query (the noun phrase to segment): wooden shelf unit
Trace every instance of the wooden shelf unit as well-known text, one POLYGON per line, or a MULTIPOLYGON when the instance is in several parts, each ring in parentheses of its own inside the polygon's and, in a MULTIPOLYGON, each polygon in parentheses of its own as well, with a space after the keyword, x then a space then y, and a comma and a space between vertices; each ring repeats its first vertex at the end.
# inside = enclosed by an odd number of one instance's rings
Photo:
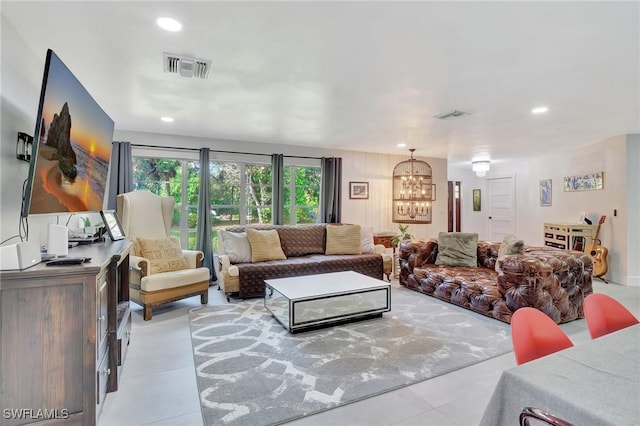
POLYGON ((575 224, 549 223, 544 223, 544 244, 547 246, 565 250, 573 250, 584 251, 586 246, 590 244, 595 236, 597 225, 575 224))
POLYGON ((1 407, 16 413, 7 418, 3 416, 0 422, 3 426, 38 422, 55 419, 55 424, 96 424, 106 393, 117 390, 123 361, 130 338, 131 316, 129 305, 129 253, 132 243, 127 240, 113 242, 109 241, 77 246, 69 251, 69 257, 91 257, 91 261, 80 265, 48 266, 42 263, 25 270, 0 272, 0 322, 1 407))

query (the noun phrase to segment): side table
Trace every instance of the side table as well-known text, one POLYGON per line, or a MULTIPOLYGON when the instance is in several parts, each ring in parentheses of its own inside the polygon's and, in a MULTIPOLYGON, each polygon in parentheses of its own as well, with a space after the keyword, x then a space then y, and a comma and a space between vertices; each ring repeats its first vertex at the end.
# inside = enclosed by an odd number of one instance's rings
MULTIPOLYGON (((385 233, 378 233, 373 235, 374 245, 380 244, 387 248, 392 248, 393 254, 393 265, 392 267, 394 278, 398 278, 399 270, 398 272, 397 262, 396 245, 393 244, 392 239, 395 234, 385 233)), ((388 275, 386 279, 389 279, 388 275)))

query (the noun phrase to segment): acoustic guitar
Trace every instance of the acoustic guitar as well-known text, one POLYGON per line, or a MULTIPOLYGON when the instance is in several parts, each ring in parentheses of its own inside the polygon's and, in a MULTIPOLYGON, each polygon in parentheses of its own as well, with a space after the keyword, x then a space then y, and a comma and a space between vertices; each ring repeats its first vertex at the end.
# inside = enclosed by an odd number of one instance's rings
POLYGON ((593 275, 596 277, 602 277, 608 272, 607 257, 608 251, 606 247, 601 246, 601 241, 598 239, 601 226, 605 221, 606 216, 602 215, 599 220, 595 235, 591 244, 587 248, 586 252, 590 254, 593 259, 594 266, 593 267, 593 275))

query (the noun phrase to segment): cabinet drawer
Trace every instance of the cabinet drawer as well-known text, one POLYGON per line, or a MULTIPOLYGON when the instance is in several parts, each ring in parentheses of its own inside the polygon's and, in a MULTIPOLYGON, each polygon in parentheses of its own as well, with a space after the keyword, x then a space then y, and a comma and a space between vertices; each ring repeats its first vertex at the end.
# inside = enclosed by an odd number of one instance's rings
POLYGON ((96 370, 96 398, 97 410, 96 412, 98 416, 101 409, 107 392, 107 388, 109 376, 111 372, 109 365, 109 357, 105 354, 100 361, 96 370))
POLYGON ((108 304, 108 287, 107 274, 102 274, 97 281, 97 291, 96 295, 97 299, 96 320, 96 341, 97 345, 96 360, 99 361, 106 352, 108 343, 108 330, 107 326, 108 304))

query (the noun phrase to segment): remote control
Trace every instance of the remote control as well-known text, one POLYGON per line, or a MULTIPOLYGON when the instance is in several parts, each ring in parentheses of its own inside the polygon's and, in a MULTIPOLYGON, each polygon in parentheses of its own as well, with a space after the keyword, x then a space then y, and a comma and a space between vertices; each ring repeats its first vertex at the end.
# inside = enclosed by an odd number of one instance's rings
POLYGON ((82 257, 77 257, 73 258, 62 258, 49 261, 46 265, 49 266, 73 265, 81 264, 90 261, 90 258, 82 257))

